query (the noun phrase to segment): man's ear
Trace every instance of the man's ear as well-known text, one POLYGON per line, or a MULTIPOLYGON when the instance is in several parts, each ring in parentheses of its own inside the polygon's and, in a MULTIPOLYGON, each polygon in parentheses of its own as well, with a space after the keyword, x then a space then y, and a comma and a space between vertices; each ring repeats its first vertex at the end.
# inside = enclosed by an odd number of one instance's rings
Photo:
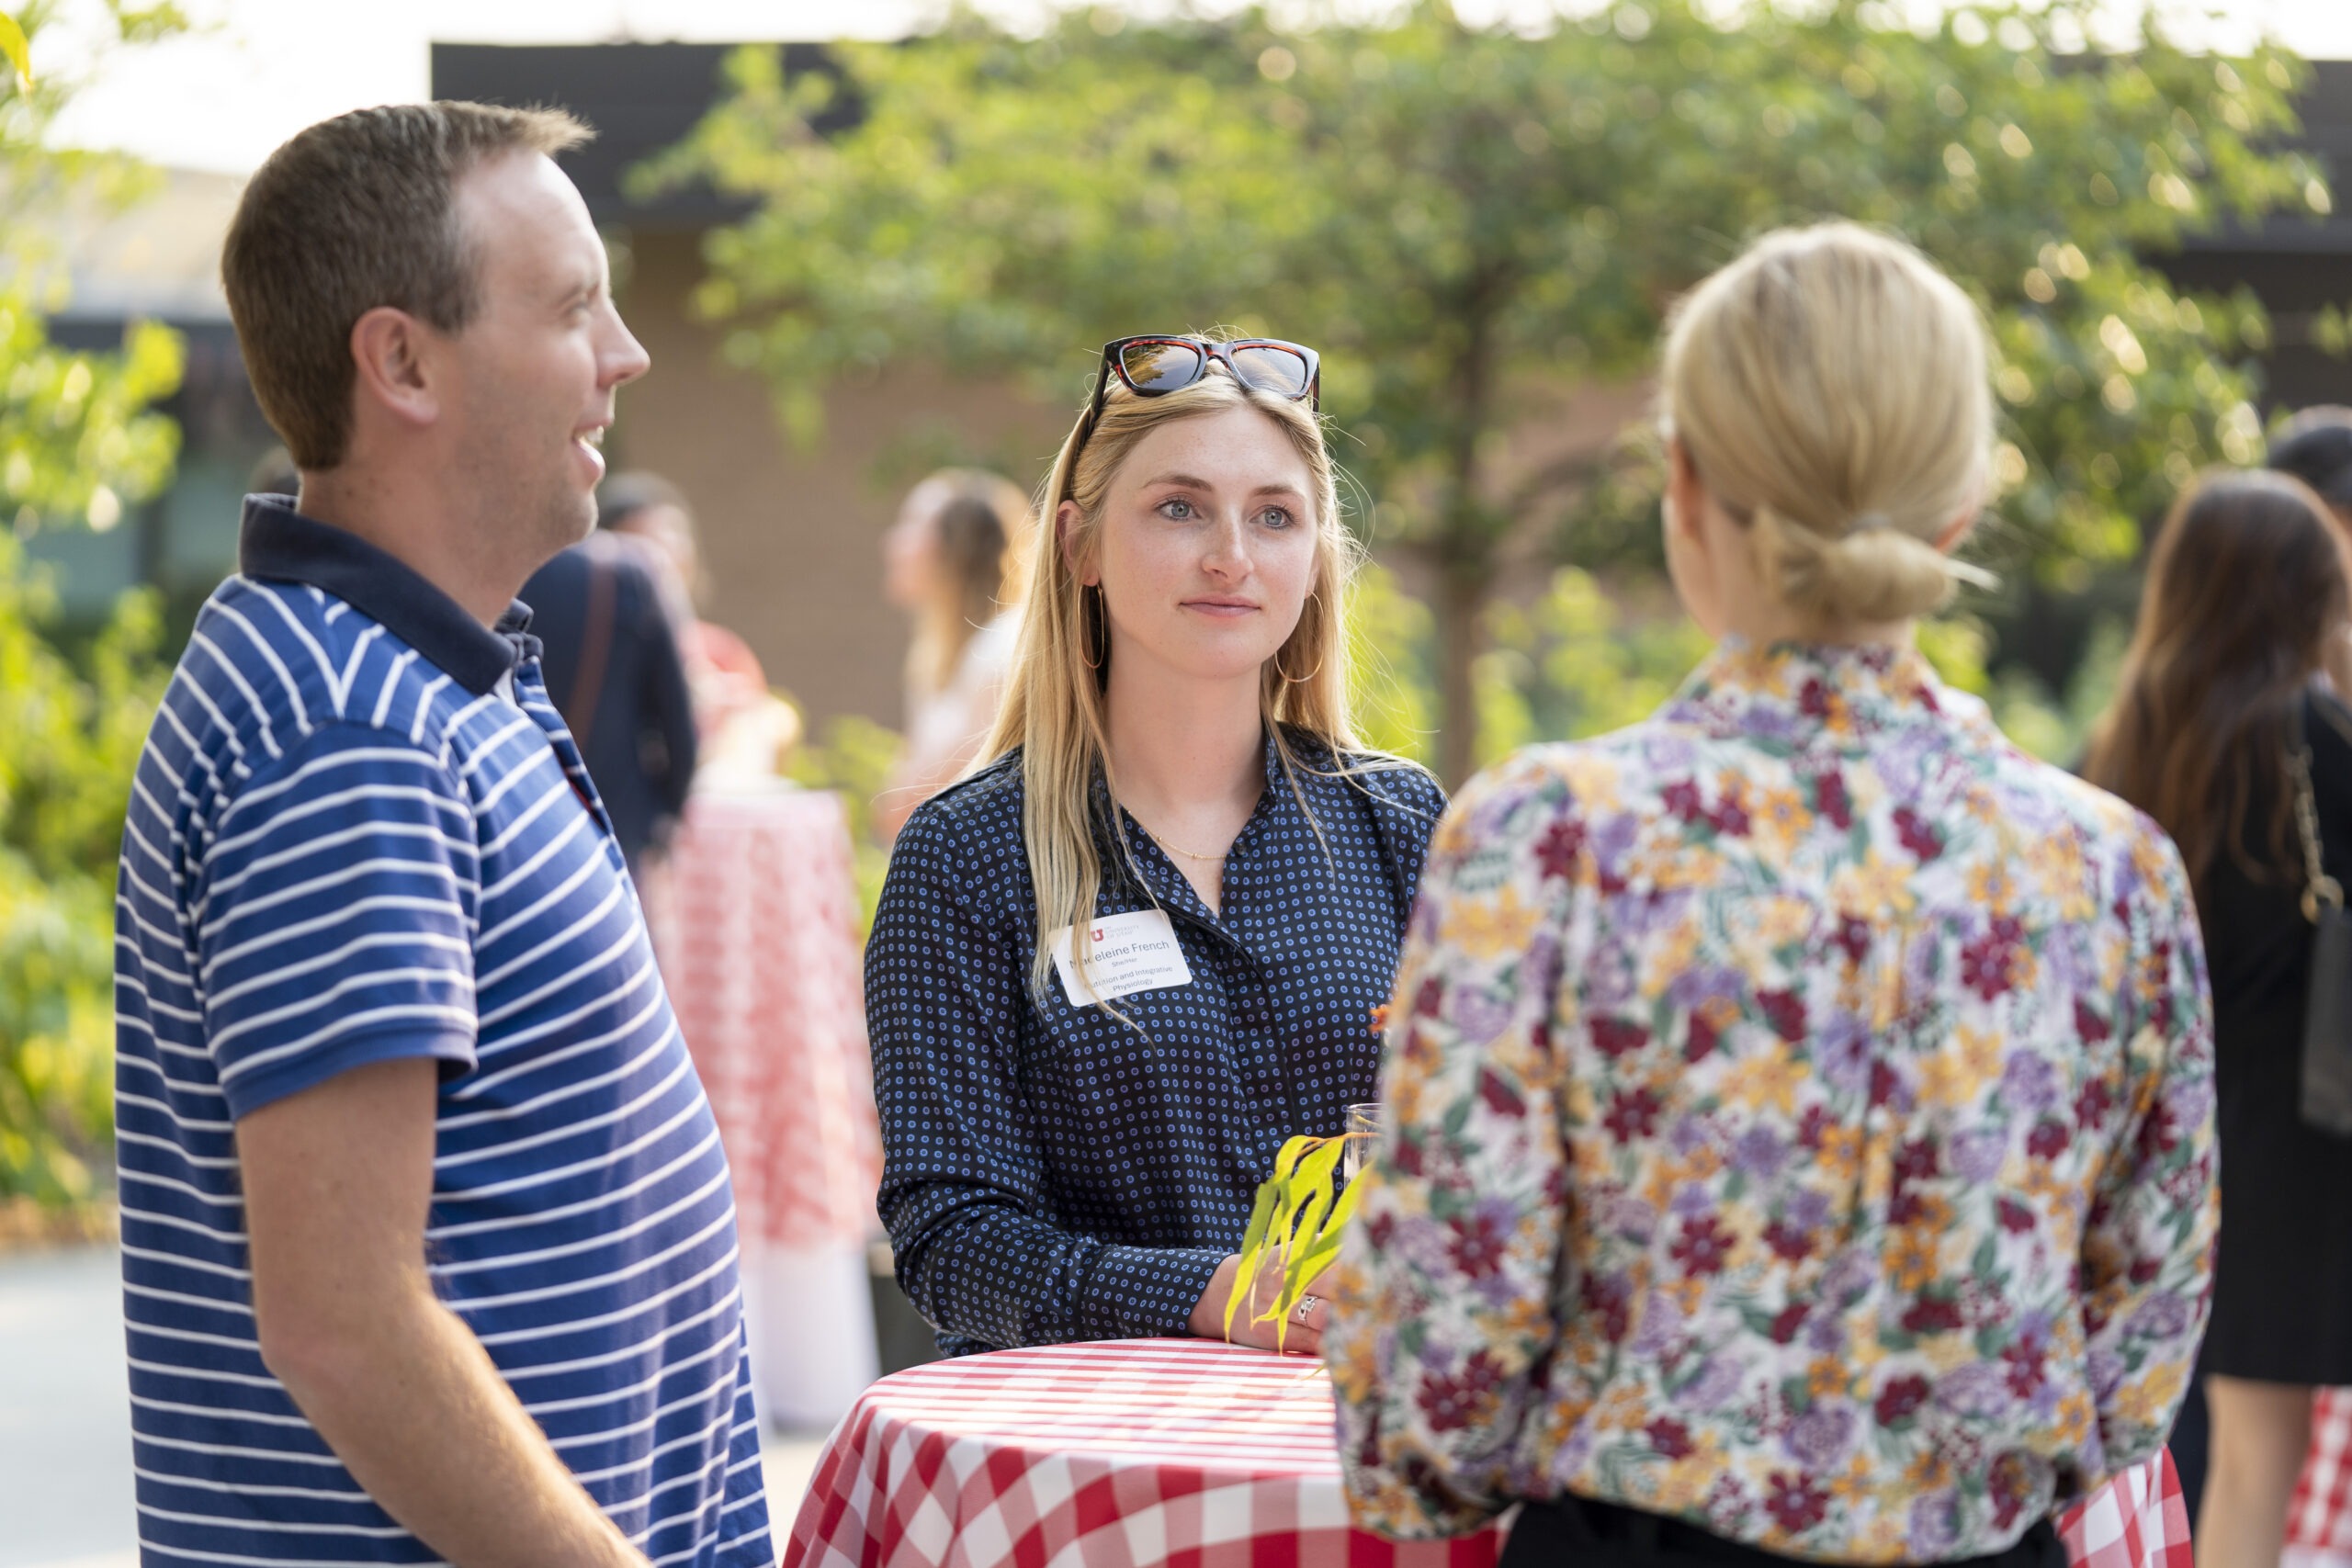
POLYGON ((1057 542, 1069 569, 1084 587, 1099 584, 1100 572, 1092 559, 1082 558, 1078 531, 1084 515, 1074 501, 1065 500, 1057 510, 1055 521, 1057 542))
POLYGON ((413 315, 388 305, 366 311, 353 326, 348 342, 355 367, 355 395, 360 405, 377 408, 401 423, 420 428, 435 423, 440 412, 433 353, 435 333, 413 315))

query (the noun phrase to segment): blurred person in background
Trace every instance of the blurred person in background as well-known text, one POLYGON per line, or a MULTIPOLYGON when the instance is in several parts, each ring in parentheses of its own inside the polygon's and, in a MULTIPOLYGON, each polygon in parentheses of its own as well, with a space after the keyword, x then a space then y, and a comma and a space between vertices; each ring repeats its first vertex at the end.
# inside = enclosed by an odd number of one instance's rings
POLYGON ((2307 1450, 2313 1386, 2352 1383, 2352 1143, 2304 1125, 2299 1114, 2301 1052, 2312 936, 2301 905, 2306 873, 2289 768, 2298 732, 2308 750, 2324 868, 2352 879, 2352 714, 2320 684, 2324 658, 2345 639, 2348 592, 2341 536, 2316 494, 2289 474, 2257 472, 2211 476, 2178 502, 2155 544, 2118 697, 2093 739, 2086 776, 2140 806, 2171 834, 2188 867, 2209 950, 2215 1017, 2223 1208, 2212 1311, 2199 1361, 2210 1420, 2210 1444, 2196 1547, 2205 1568, 2267 1568, 2279 1561, 2290 1497, 2307 1450))
POLYGON ((657 474, 638 470, 615 474, 599 491, 601 525, 646 548, 678 640, 694 703, 698 732, 705 745, 730 757, 747 749, 742 739, 727 733, 741 716, 756 715, 755 728, 781 750, 797 738, 797 716, 771 695, 763 665, 748 643, 733 630, 702 616, 710 586, 692 512, 680 488, 657 474), (774 715, 772 707, 783 707, 789 719, 774 715))
MULTIPOLYGON (((2352 538, 2352 408, 2319 404, 2301 411, 2286 421, 2270 442, 2266 467, 2301 479, 2327 504, 2330 514, 2352 538)), ((2210 1418, 2201 1383, 2192 1382, 2169 1444, 2183 1485, 2192 1529, 2199 1524, 2208 1472, 2210 1418)), ((2352 626, 2344 636, 2328 640, 2323 666, 2331 686, 2339 696, 2352 696, 2352 626)))
POLYGON ((2322 404, 2298 412, 2282 425, 2269 446, 2266 467, 2298 478, 2314 492, 2338 521, 2352 528, 2352 408, 2322 404))
MULTIPOLYGON (((1255 1191, 1291 1135, 1341 1134, 1346 1107, 1369 1099, 1377 1066, 1374 1010, 1385 1001, 1442 791, 1417 765, 1362 750, 1351 734, 1343 607, 1353 555, 1314 400, 1319 389, 1312 350, 1269 341, 1148 337, 1107 344, 1095 398, 1068 437, 1046 491, 1052 534, 1035 553, 1013 674, 979 770, 917 807, 899 836, 867 951, 865 992, 885 1157, 879 1205, 904 1288, 949 1354, 1090 1339, 1191 1335, 1221 1339, 1255 1191)), ((1311 1285, 1288 1327, 1287 1344, 1311 1353, 1329 1313, 1311 1285)), ((1275 1331, 1243 1315, 1234 1337, 1271 1348, 1275 1331)))
POLYGON ((968 468, 946 468, 929 476, 910 491, 883 542, 886 598, 915 617, 915 631, 905 665, 905 732, 903 748, 875 812, 878 831, 892 839, 913 809, 970 765, 995 719, 1018 632, 1019 570, 1033 530, 1031 509, 1019 489, 997 475, 968 468))
POLYGON ((641 879, 683 811, 697 761, 697 732, 677 626, 672 619, 659 566, 640 541, 622 539, 605 524, 609 504, 600 491, 598 529, 541 567, 525 584, 521 598, 532 609, 531 631, 541 642, 546 683, 594 778, 633 876, 641 879))
POLYGON ((748 643, 732 629, 702 616, 710 587, 693 514, 683 491, 661 476, 640 470, 616 473, 600 491, 600 522, 616 536, 642 547, 651 563, 681 653, 701 747, 696 776, 715 787, 772 787, 802 730, 797 711, 771 692, 763 665, 748 643))
POLYGON ((1718 649, 1652 719, 1600 739, 1532 748, 1464 787, 1437 835, 1400 970, 1383 1097, 1389 1117, 1343 1257, 1327 1346, 1354 1517, 1392 1537, 1461 1535, 1523 1499, 1505 1565, 2067 1562, 2051 1516, 2162 1449, 2201 1327, 2214 1219, 2210 1021, 2188 877, 2160 832, 2130 807, 2011 747, 1978 700, 1945 687, 1913 645, 1913 626, 1973 573, 1951 560, 1984 500, 1993 426, 1985 331, 1969 298, 1909 246, 1857 225, 1771 234, 1681 302, 1665 344, 1666 552, 1677 592, 1718 649))
MULTIPOLYGON (((2352 539, 2352 407, 2320 405, 2300 411, 2284 424, 2270 444, 2267 467, 2299 478, 2315 492, 2348 539, 2352 539)), ((2330 643, 2324 667, 2337 694, 2352 700, 2352 627, 2330 643)))

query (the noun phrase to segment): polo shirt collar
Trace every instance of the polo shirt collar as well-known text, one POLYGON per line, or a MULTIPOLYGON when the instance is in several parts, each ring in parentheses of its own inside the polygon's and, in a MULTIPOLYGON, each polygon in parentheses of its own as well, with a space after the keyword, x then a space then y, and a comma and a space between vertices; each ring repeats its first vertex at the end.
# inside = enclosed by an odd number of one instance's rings
POLYGON ((251 578, 311 585, 341 600, 381 625, 476 695, 486 694, 537 649, 537 639, 528 637, 529 607, 513 601, 495 629, 486 628, 456 601, 401 561, 349 531, 300 515, 285 496, 256 494, 245 497, 239 545, 240 571, 251 578))

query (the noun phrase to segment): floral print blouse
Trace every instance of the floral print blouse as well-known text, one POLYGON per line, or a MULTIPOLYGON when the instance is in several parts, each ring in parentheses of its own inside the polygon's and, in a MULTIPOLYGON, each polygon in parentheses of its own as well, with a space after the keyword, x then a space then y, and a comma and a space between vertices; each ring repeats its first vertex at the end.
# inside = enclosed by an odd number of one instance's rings
POLYGON ((1654 718, 1598 740, 1529 750, 1465 789, 1437 833, 1404 952, 1383 1085, 1389 1122, 1340 1265, 1335 1325, 1327 1337, 1351 1500, 1359 1524, 1400 1538, 1464 1532, 1516 1499, 1568 1493, 1686 1519, 1720 1535, 1794 1557, 1863 1563, 1988 1555, 2165 1441, 2205 1321, 2217 1217, 2210 998, 2186 875, 2171 842, 2132 808, 2011 748, 1976 700, 1943 688, 1912 650, 1725 644, 1654 718))

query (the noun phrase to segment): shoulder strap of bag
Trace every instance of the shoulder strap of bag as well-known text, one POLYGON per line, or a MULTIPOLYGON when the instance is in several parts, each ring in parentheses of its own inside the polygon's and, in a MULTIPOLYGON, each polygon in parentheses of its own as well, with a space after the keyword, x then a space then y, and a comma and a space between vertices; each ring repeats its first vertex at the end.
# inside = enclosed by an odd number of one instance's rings
POLYGON ((2299 694, 2290 705, 2288 759, 2295 794, 2294 812, 2304 861, 2306 885, 2301 897, 2301 909, 2307 921, 2318 924, 2322 908, 2342 908, 2345 901, 2341 886, 2324 871, 2315 795, 2311 773, 2312 756, 2304 728, 2303 713, 2304 699, 2299 694))
POLYGON ((588 748, 610 650, 615 620, 616 573, 612 566, 592 548, 588 557, 587 602, 581 656, 568 701, 563 710, 575 744, 584 753, 588 748))

